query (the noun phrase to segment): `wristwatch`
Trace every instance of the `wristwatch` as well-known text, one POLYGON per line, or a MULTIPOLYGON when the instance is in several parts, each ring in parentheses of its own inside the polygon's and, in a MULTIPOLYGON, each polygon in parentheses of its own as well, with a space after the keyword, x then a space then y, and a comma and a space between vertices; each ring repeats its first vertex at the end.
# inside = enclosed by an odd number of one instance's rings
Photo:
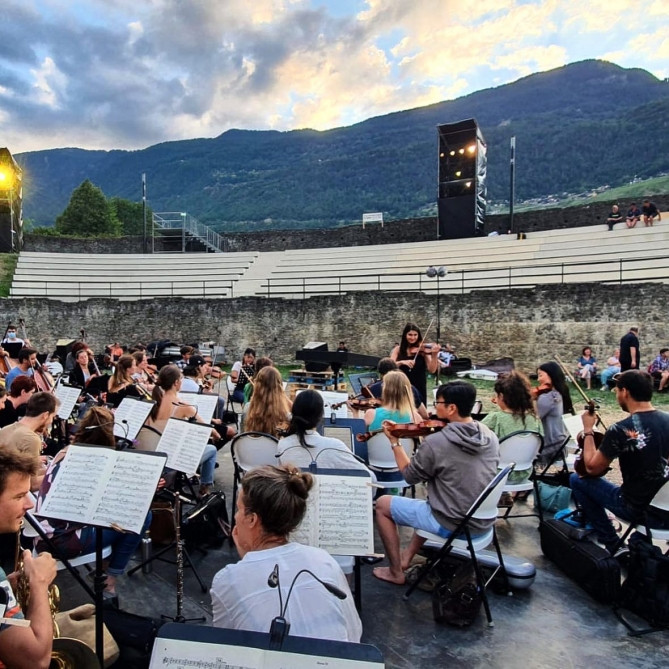
POLYGON ((394 448, 402 448, 402 445, 400 443, 396 442, 397 443, 391 443, 391 447, 394 448))

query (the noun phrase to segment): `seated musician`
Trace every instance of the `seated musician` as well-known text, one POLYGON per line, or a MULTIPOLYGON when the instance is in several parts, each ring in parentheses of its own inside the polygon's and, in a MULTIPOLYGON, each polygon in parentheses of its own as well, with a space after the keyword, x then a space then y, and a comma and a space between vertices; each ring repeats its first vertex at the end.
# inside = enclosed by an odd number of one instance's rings
MULTIPOLYGON (((48 667, 52 648, 53 629, 48 590, 57 573, 55 560, 47 552, 34 557, 29 549, 23 552, 23 569, 30 591, 30 599, 23 613, 15 597, 18 573, 8 575, 0 566, 0 587, 6 595, 6 607, 1 617, 12 619, 22 619, 25 615, 31 625, 23 627, 0 622, 0 665, 20 669, 32 669, 36 667, 48 667)), ((10 449, 0 449, 0 534, 18 533, 24 515, 33 505, 28 495, 31 477, 35 475, 39 466, 39 460, 31 454, 10 449)))
MULTIPOLYGON (((470 417, 476 397, 476 388, 466 381, 454 381, 438 387, 436 403, 438 418, 448 423, 442 430, 426 437, 412 458, 408 457, 402 446, 389 432, 392 422, 384 423, 384 431, 390 439, 395 460, 405 480, 411 484, 427 482, 428 501, 398 496, 384 495, 376 501, 376 521, 389 563, 389 567, 376 567, 373 572, 378 579, 401 585, 405 583, 405 571, 425 540, 414 532, 409 546, 401 551, 397 526, 401 525, 424 530, 448 539, 479 495, 496 475, 499 461, 499 441, 490 429, 470 417)), ((495 521, 472 519, 470 524, 473 534, 485 533, 495 521)))
MULTIPOLYGON (((27 403, 25 416, 17 422, 0 429, 0 449, 9 448, 31 453, 35 457, 40 458, 43 446, 42 435, 49 430, 61 402, 52 393, 44 392, 38 392, 31 396, 27 403)), ((43 470, 31 481, 31 490, 39 489, 44 474, 43 470)))
POLYGON ((422 418, 415 408, 408 378, 401 372, 397 370, 388 372, 384 377, 380 408, 366 410, 364 417, 365 422, 370 432, 381 431, 384 421, 389 420, 395 423, 407 423, 420 422, 422 418))
POLYGON ((18 364, 5 376, 5 387, 9 390, 11 390, 11 386, 15 378, 22 375, 25 376, 33 376, 34 372, 34 368, 37 358, 37 350, 30 348, 22 348, 18 354, 18 364))
POLYGON ((75 365, 69 375, 69 382, 71 385, 75 385, 81 388, 85 388, 93 377, 98 376, 89 358, 88 348, 80 348, 75 355, 75 365))
POLYGON ((189 365, 189 361, 195 350, 192 346, 185 345, 180 348, 181 359, 177 360, 174 364, 176 364, 182 371, 189 365))
MULTIPOLYGON (((145 425, 149 427, 151 431, 141 430, 138 436, 138 450, 155 450, 158 440, 154 437, 162 435, 169 418, 177 418, 193 420, 203 422, 197 413, 197 407, 180 401, 178 393, 181 389, 182 374, 178 367, 171 364, 163 367, 159 373, 151 395, 155 403, 145 425)), ((209 493, 213 487, 217 453, 216 446, 207 443, 200 461, 200 484, 199 495, 203 496, 209 493)), ((220 435, 216 430, 212 430, 212 435, 215 440, 220 440, 220 435)))
POLYGON ((67 355, 65 361, 64 368, 66 372, 71 372, 76 366, 76 356, 80 350, 84 350, 88 348, 87 344, 83 341, 80 340, 73 343, 69 353, 67 355))
MULTIPOLYGON (((59 554, 68 559, 95 552, 95 527, 55 519, 42 519, 41 524, 51 543, 58 552, 54 553, 57 558, 59 554)), ((143 533, 150 524, 151 515, 149 512, 140 535, 108 529, 103 530, 103 546, 112 546, 112 551, 105 567, 106 577, 104 597, 113 600, 116 596, 116 582, 118 577, 124 573, 130 559, 141 542, 143 533)), ((106 408, 97 406, 91 408, 80 422, 74 437, 74 444, 89 444, 113 449, 116 445, 116 439, 113 433, 113 413, 106 408)), ((36 506, 38 511, 59 472, 62 461, 69 447, 65 447, 54 457, 47 470, 39 492, 36 506)), ((36 537, 35 542, 37 550, 45 548, 47 544, 41 539, 36 537)), ((87 485, 83 480, 81 485, 87 485)))
POLYGON ((20 376, 15 379, 2 407, 0 409, 0 429, 15 422, 21 417, 25 415, 27 403, 32 395, 38 390, 34 379, 30 376, 20 376))
POLYGON ((232 396, 232 400, 240 404, 244 403, 244 387, 254 375, 255 350, 251 348, 247 348, 244 352, 242 360, 234 363, 230 373, 230 379, 234 386, 234 390, 232 396))
POLYGON ((134 357, 130 354, 125 354, 118 360, 113 374, 109 382, 107 397, 107 402, 117 407, 125 397, 133 397, 140 398, 144 396, 148 396, 148 391, 143 392, 134 381, 132 376, 136 371, 136 365, 134 357))
MULTIPOLYGON (((273 361, 268 357, 261 356, 255 360, 254 367, 254 378, 258 374, 261 369, 265 367, 274 366, 273 361)), ((244 396, 244 405, 249 403, 253 393, 253 383, 247 383, 243 390, 244 396)))
POLYGON ((256 431, 277 436, 287 428, 290 419, 291 403, 284 392, 281 374, 275 367, 264 367, 254 380, 254 391, 248 406, 242 418, 243 431, 256 431))
POLYGON ((303 468, 308 468, 314 460, 319 468, 358 469, 366 471, 376 480, 375 475, 360 461, 355 457, 350 448, 339 439, 322 436, 318 433, 317 428, 324 416, 324 404, 322 396, 316 390, 304 390, 296 396, 292 406, 292 413, 286 436, 280 440, 276 450, 283 455, 279 460, 281 464, 290 464, 303 468))
POLYGON ((10 324, 7 329, 5 336, 2 340, 1 344, 20 344, 25 347, 30 347, 30 341, 26 338, 25 340, 18 337, 17 330, 16 326, 10 324))
MULTIPOLYGON (((367 387, 374 398, 381 399, 383 386, 383 379, 388 372, 398 370, 398 364, 390 357, 385 357, 380 360, 377 367, 377 370, 381 378, 367 387)), ((417 408, 418 412, 423 419, 428 419, 429 417, 426 407, 418 390, 412 385, 411 390, 414 400, 414 404, 417 408)))
POLYGON ((135 361, 136 371, 133 375, 133 379, 141 385, 141 386, 150 393, 155 383, 155 378, 149 366, 147 355, 145 351, 137 351, 132 354, 135 361))
POLYGON ((313 477, 290 466, 262 466, 248 472, 242 479, 232 535, 241 558, 238 563, 229 565, 217 573, 212 582, 213 623, 216 627, 263 632, 269 631, 272 619, 280 613, 279 590, 268 586, 268 577, 273 577, 278 589, 284 593, 285 620, 290 624, 290 635, 359 643, 362 631, 362 625, 344 574, 334 558, 322 549, 291 542, 288 535, 299 525, 306 511, 306 500, 313 483, 313 477), (332 585, 347 596, 342 600, 327 590, 317 579, 332 585), (304 569, 308 569, 316 576, 307 573, 297 574, 304 569), (285 594, 292 587, 290 599, 285 599, 285 594))
MULTIPOLYGON (((600 541, 611 553, 615 553, 619 542, 614 528, 606 513, 607 509, 622 519, 628 521, 639 521, 652 499, 669 477, 669 414, 654 408, 652 404, 653 382, 650 374, 639 370, 627 370, 616 377, 614 390, 621 409, 631 415, 607 429, 599 448, 595 446, 594 429, 598 417, 585 412, 582 417, 583 427, 583 460, 589 477, 583 479, 576 473, 571 474, 570 483, 575 498, 582 508, 586 518, 592 525, 600 541), (602 478, 615 458, 619 458, 623 484, 618 486, 602 478)), ((655 514, 649 510, 648 519, 652 527, 669 527, 669 514, 655 514)))

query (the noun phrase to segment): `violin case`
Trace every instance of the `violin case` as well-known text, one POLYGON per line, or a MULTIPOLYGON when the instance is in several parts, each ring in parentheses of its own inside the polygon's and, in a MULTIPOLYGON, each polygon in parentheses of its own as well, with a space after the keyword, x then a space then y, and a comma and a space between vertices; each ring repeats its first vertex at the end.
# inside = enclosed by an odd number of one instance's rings
POLYGON ((561 520, 551 520, 541 521, 539 526, 541 547, 543 554, 558 566, 563 572, 577 583, 596 600, 606 604, 616 602, 619 597, 621 585, 621 574, 619 562, 605 549, 586 538, 574 538, 573 527, 561 520))
MULTIPOLYGON (((533 585, 536 575, 536 568, 532 563, 522 558, 502 554, 510 586, 514 589, 527 589, 533 585)), ((478 562, 484 570, 494 571, 500 565, 495 550, 481 550, 476 553, 478 562)), ((460 564, 471 560, 468 548, 453 547, 443 559, 450 564, 455 563, 460 564)), ((439 549, 441 545, 428 540, 425 544, 425 548, 439 549)), ((492 583, 503 582, 503 575, 499 571, 492 583)))

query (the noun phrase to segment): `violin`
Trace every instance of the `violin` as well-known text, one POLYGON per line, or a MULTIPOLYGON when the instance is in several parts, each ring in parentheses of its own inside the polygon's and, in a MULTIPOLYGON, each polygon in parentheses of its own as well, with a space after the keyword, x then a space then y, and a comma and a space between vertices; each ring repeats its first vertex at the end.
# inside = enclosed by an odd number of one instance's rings
POLYGON ((413 356, 420 354, 432 354, 439 351, 439 346, 435 343, 430 343, 422 342, 420 345, 412 347, 407 350, 408 355, 413 356))
POLYGON ((395 424, 389 431, 392 436, 396 438, 415 438, 427 436, 441 430, 447 425, 447 421, 436 419, 429 419, 414 423, 395 424))
POLYGON ((533 388, 532 387, 531 392, 532 397, 536 400, 538 396, 549 392, 553 389, 552 384, 548 383, 543 383, 533 388))

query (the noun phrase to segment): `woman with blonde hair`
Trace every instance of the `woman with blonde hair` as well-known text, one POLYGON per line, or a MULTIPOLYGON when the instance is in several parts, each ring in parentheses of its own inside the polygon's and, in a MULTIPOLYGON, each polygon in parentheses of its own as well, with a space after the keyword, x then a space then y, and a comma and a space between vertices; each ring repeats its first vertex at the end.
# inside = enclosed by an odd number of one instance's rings
POLYGON ((281 373, 274 367, 263 367, 253 380, 253 393, 246 412, 243 418, 243 431, 253 431, 266 433, 278 437, 280 432, 286 428, 290 419, 291 403, 286 396, 283 387, 281 373))
POLYGON ((407 423, 418 422, 422 420, 415 407, 411 385, 407 376, 399 371, 390 371, 384 376, 380 407, 376 409, 369 409, 365 414, 364 418, 369 431, 381 430, 383 421, 388 420, 398 423, 407 423))
POLYGON ((126 396, 133 397, 142 397, 141 393, 136 386, 131 375, 136 372, 136 363, 132 354, 124 354, 119 359, 116 364, 113 374, 109 382, 107 397, 107 402, 117 407, 126 396))

